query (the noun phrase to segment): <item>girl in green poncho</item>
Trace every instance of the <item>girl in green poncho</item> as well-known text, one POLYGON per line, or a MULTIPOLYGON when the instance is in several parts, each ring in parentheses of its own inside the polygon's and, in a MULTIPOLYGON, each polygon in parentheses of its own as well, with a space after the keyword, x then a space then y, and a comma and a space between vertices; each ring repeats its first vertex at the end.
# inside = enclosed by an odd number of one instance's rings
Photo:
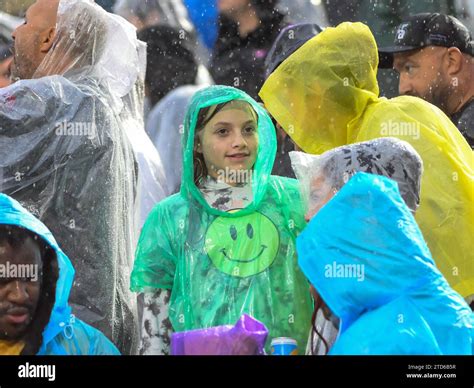
POLYGON ((244 92, 230 87, 214 86, 198 92, 191 101, 184 124, 183 145, 183 173, 181 191, 159 203, 150 214, 141 234, 131 281, 133 290, 141 293, 144 302, 140 354, 168 354, 171 331, 183 331, 235 323, 244 312, 265 323, 269 331, 269 337, 290 337, 297 340, 301 350, 305 347, 312 308, 308 284, 297 265, 295 238, 305 225, 304 211, 295 180, 270 175, 275 157, 276 143, 275 129, 266 111, 244 92))

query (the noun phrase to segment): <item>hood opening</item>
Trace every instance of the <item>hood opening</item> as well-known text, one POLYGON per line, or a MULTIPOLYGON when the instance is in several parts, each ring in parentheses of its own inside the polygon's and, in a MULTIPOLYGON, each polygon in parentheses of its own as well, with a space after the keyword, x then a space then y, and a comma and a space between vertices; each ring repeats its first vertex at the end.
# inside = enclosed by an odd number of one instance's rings
POLYGON ((276 132, 270 117, 262 107, 246 93, 236 88, 225 86, 212 86, 196 92, 189 105, 184 124, 183 144, 183 172, 181 190, 181 195, 191 201, 198 202, 209 213, 221 216, 237 217, 254 211, 265 194, 276 153, 276 132), (253 168, 251 185, 252 185, 253 202, 246 207, 234 213, 228 213, 212 207, 206 201, 198 187, 195 174, 197 169, 202 168, 201 166, 195 166, 195 152, 196 130, 212 116, 228 107, 236 108, 235 106, 241 108, 248 105, 257 117, 257 125, 258 143, 256 159, 253 168), (204 110, 215 106, 215 109, 204 110))
POLYGON ((34 355, 38 353, 43 341, 42 333, 49 322, 55 302, 56 289, 56 285, 59 275, 57 257, 53 248, 43 239, 31 230, 15 225, 0 224, 1 226, 15 232, 17 236, 15 245, 21 246, 29 238, 33 239, 36 243, 40 250, 43 271, 39 280, 41 283, 40 294, 35 311, 30 324, 26 329, 25 333, 21 340, 25 342, 25 346, 20 355, 34 355))

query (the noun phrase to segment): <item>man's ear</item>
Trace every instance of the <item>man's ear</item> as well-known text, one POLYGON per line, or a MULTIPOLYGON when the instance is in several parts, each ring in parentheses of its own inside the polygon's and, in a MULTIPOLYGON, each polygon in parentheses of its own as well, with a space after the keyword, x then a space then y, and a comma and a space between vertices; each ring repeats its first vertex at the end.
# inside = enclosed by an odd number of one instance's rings
POLYGON ((456 47, 450 47, 447 52, 448 56, 448 75, 450 76, 454 76, 460 72, 462 68, 463 56, 462 52, 456 47))
POLYGON ((57 28, 53 27, 47 30, 42 36, 40 44, 40 52, 43 53, 47 53, 52 48, 56 35, 56 29, 57 28))

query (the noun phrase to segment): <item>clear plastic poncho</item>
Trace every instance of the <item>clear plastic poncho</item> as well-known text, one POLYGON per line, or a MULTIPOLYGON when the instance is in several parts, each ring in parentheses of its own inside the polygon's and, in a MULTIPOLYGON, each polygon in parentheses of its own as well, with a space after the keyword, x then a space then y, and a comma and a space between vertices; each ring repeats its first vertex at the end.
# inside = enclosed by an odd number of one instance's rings
POLYGON ((409 143, 395 138, 380 138, 374 140, 338 147, 319 155, 313 155, 294 151, 290 153, 291 162, 296 175, 301 184, 301 191, 309 210, 321 208, 325 203, 326 199, 335 192, 339 191, 356 172, 365 172, 385 176, 397 182, 401 195, 410 210, 415 213, 419 205, 420 200, 421 180, 423 172, 423 164, 419 155, 409 143))
POLYGON ((135 296, 128 290, 136 237, 137 163, 126 131, 143 131, 140 74, 145 70, 140 58, 140 46, 134 27, 118 16, 109 14, 90 0, 63 0, 59 3, 55 43, 37 70, 32 80, 22 80, 0 91, 0 152, 1 190, 15 198, 48 226, 65 252, 71 259, 76 270, 76 277, 70 300, 75 315, 104 332, 124 353, 135 352, 138 334, 135 296))
POLYGON ((350 179, 342 188, 313 218, 297 239, 298 259, 301 268, 334 315, 340 319, 339 336, 328 354, 339 355, 472 355, 474 342, 473 313, 461 296, 451 288, 436 266, 416 222, 401 196, 396 183, 392 180, 382 176, 359 172, 350 179))
POLYGON ((244 92, 231 87, 215 86, 197 92, 190 103, 184 125, 183 146, 183 175, 180 193, 166 199, 153 209, 143 229, 139 242, 132 277, 132 290, 140 292, 151 292, 155 289, 171 289, 169 312, 173 330, 177 332, 233 324, 245 313, 260 321, 268 328, 270 337, 290 337, 296 339, 304 353, 311 318, 312 306, 307 282, 297 266, 295 244, 295 238, 305 225, 302 202, 300 197, 296 180, 270 175, 275 157, 276 147, 275 129, 267 113, 244 92), (200 109, 233 100, 246 101, 258 115, 258 154, 253 171, 252 188, 253 200, 247 207, 228 212, 221 211, 209 205, 194 182, 193 152, 195 145, 195 127, 200 109))
POLYGON ((307 42, 279 66, 262 87, 260 95, 270 113, 304 152, 319 154, 336 147, 382 137, 396 137, 411 144, 420 155, 425 168, 421 188, 421 201, 416 217, 438 266, 450 284, 464 297, 474 294, 474 263, 472 259, 474 227, 474 155, 466 141, 455 126, 443 112, 434 106, 416 97, 404 96, 391 99, 380 98, 376 77, 378 62, 378 54, 375 40, 369 28, 361 23, 342 23, 338 27, 328 28, 307 42))

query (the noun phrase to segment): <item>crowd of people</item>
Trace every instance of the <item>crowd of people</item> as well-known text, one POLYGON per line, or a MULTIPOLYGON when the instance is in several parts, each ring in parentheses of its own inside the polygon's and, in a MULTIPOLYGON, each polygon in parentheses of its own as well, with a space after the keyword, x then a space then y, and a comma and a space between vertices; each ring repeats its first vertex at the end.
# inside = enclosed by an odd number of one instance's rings
POLYGON ((169 355, 174 334, 233 324, 245 314, 262 323, 268 332, 265 352, 271 353, 271 339, 285 337, 297 341, 300 354, 325 355, 474 355, 474 152, 474 36, 444 1, 432 1, 421 9, 407 1, 381 3, 371 10, 364 1, 345 1, 340 9, 303 0, 120 1, 100 5, 90 0, 36 0, 28 7, 22 25, 8 18, 12 37, 0 37, 0 355, 169 355), (380 25, 367 16, 384 8, 393 14, 380 39, 380 25))

